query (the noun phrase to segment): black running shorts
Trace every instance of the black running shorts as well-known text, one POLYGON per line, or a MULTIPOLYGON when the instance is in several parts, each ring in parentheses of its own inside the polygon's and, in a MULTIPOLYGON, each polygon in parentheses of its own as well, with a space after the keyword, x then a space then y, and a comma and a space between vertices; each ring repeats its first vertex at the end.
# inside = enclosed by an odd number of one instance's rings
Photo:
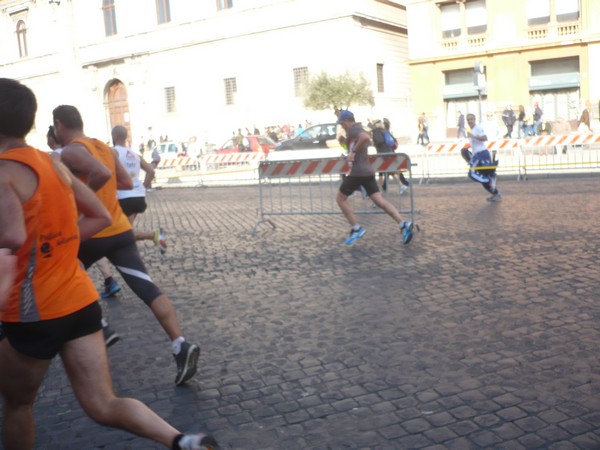
POLYGON ((92 334, 102 329, 101 319, 102 315, 100 305, 96 301, 82 309, 71 314, 60 318, 27 323, 2 322, 3 335, 9 342, 14 349, 23 354, 32 358, 48 360, 54 358, 59 352, 64 344, 69 341, 92 334))
POLYGON ((339 189, 342 194, 349 196, 354 192, 362 187, 364 187, 368 197, 375 193, 379 192, 379 188, 377 184, 376 179, 374 175, 371 176, 346 176, 343 181, 339 189))
POLYGON ((129 216, 133 214, 140 214, 145 212, 147 208, 147 203, 146 205, 145 197, 132 197, 130 198, 120 199, 119 202, 122 209, 125 215, 129 216))

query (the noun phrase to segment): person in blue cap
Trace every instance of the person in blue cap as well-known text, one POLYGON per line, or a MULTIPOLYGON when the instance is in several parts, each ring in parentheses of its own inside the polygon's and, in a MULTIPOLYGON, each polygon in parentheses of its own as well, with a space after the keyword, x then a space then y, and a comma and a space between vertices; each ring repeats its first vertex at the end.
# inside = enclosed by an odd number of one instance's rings
POLYGON ((348 199, 351 194, 362 187, 371 200, 397 222, 402 232, 403 243, 407 244, 411 241, 413 234, 413 224, 409 221, 403 221, 397 209, 382 196, 377 183, 374 169, 369 161, 368 148, 371 142, 370 134, 356 121, 352 112, 348 110, 343 110, 339 113, 337 123, 341 125, 346 132, 346 137, 340 136, 338 140, 342 146, 346 145, 348 149, 347 159, 351 169, 349 174, 344 178, 337 194, 336 201, 345 217, 351 226, 349 237, 343 242, 347 245, 351 245, 367 231, 357 223, 356 216, 352 206, 348 199))

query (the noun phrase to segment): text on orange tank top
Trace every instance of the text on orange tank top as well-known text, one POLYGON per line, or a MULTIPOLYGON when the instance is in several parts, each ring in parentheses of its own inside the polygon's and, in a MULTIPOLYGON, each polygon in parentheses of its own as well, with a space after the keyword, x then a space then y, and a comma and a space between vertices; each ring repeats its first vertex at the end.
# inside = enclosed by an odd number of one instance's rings
POLYGON ((72 189, 56 172, 50 156, 34 148, 19 148, 0 153, 0 160, 9 160, 21 163, 29 167, 37 175, 38 185, 32 197, 22 204, 27 235, 25 243, 16 253, 17 259, 17 279, 10 292, 7 304, 0 314, 0 320, 7 322, 34 322, 62 317, 77 311, 95 301, 98 295, 94 285, 77 258, 80 243, 78 224, 78 214, 72 189))
POLYGON ((93 238, 110 237, 127 231, 132 228, 129 221, 123 212, 117 198, 117 190, 116 167, 113 150, 104 143, 96 139, 84 138, 79 138, 72 140, 85 146, 92 156, 106 166, 112 173, 111 177, 96 193, 109 212, 112 218, 112 225, 102 230, 93 236, 93 238))

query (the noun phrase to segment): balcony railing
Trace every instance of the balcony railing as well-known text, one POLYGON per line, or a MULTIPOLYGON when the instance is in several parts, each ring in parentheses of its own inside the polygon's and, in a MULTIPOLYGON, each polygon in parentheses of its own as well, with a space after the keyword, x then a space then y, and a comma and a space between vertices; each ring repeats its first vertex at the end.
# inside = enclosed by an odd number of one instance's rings
POLYGON ((581 32, 581 26, 580 22, 570 22, 566 23, 553 23, 540 27, 532 27, 527 30, 528 40, 534 40, 560 38, 576 35, 581 32))
POLYGON ((461 36, 457 38, 442 39, 441 44, 442 48, 447 51, 467 51, 475 48, 479 48, 485 46, 487 42, 487 36, 484 34, 479 34, 477 35, 465 36, 461 36))

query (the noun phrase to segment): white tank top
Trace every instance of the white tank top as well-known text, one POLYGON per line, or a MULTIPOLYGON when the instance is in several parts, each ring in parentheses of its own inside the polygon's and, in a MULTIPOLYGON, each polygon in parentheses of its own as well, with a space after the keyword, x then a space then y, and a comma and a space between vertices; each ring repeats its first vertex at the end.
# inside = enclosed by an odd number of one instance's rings
POLYGON ((118 190, 117 195, 118 199, 132 198, 137 197, 145 197, 145 188, 140 179, 140 173, 141 165, 140 161, 141 157, 129 148, 115 144, 114 148, 118 152, 120 161, 121 163, 132 178, 133 182, 133 189, 129 190, 118 190))

